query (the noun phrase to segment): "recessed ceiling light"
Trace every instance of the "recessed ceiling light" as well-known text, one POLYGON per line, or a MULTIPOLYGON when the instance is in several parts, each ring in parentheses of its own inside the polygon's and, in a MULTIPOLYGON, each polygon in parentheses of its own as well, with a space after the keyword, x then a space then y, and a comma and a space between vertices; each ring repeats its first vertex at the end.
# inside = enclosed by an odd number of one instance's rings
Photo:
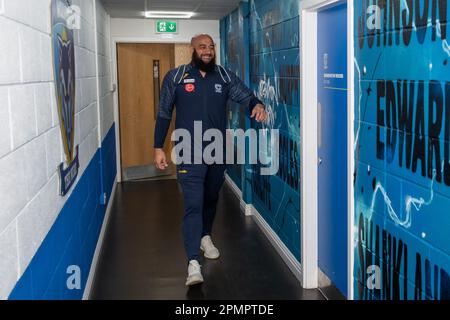
POLYGON ((148 18, 170 18, 183 19, 187 19, 191 18, 194 14, 194 12, 178 11, 146 11, 145 13, 145 17, 148 18))

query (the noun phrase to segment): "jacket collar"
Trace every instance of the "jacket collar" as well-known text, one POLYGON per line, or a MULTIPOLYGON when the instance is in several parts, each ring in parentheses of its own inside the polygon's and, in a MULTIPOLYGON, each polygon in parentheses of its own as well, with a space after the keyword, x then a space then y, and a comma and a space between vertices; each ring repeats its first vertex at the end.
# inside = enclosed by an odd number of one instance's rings
MULTIPOLYGON (((187 71, 195 70, 199 75, 201 75, 200 72, 199 68, 195 66, 195 64, 191 61, 187 66, 186 72, 187 71)), ((214 71, 208 72, 207 71, 207 75, 208 75, 219 72, 218 71, 218 67, 220 67, 216 64, 214 71)))

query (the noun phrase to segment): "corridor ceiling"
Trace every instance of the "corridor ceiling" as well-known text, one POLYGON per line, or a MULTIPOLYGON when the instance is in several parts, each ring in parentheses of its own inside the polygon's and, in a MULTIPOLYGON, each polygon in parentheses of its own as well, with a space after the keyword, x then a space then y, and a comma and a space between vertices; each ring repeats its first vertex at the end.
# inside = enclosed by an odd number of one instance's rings
POLYGON ((110 14, 112 18, 144 18, 144 13, 146 9, 149 11, 186 11, 195 12, 195 16, 191 19, 206 20, 216 20, 221 18, 235 9, 241 0, 102 0, 104 6, 107 12, 110 14))

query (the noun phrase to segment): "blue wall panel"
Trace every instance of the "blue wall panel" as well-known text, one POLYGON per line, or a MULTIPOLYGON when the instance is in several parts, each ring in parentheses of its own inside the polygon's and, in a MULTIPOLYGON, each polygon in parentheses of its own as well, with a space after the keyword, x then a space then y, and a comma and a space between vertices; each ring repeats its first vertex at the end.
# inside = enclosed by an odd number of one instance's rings
MULTIPOLYGON (((265 104, 269 113, 269 122, 262 126, 252 121, 252 127, 257 129, 263 127, 270 130, 278 129, 280 134, 280 150, 279 161, 280 167, 277 175, 266 178, 262 176, 254 182, 252 191, 255 206, 276 233, 297 259, 301 261, 300 246, 301 217, 300 192, 300 80, 299 18, 298 14, 299 1, 290 0, 278 1, 261 1, 255 0, 250 2, 250 40, 251 66, 250 71, 251 87, 257 95, 265 104)), ((259 167, 253 165, 254 176, 259 175, 259 167)))
MULTIPOLYGON (((241 78, 245 83, 248 76, 248 47, 245 46, 248 35, 248 3, 241 3, 238 8, 229 15, 221 20, 221 31, 222 46, 224 54, 222 58, 222 64, 241 78)), ((241 129, 245 130, 246 124, 245 118, 248 113, 245 107, 229 100, 228 107, 228 129, 241 129)), ((227 173, 241 191, 244 189, 244 166, 240 165, 228 166, 227 173)), ((238 150, 235 147, 235 156, 238 150)))
POLYGON ((355 226, 358 230, 355 249, 355 296, 360 299, 449 299, 450 249, 450 217, 448 210, 450 203, 450 150, 448 142, 450 138, 450 83, 448 31, 446 23, 450 14, 450 7, 446 0, 432 1, 363 1, 355 1, 355 132, 356 136, 355 201, 355 226), (367 285, 368 274, 365 269, 372 264, 381 266, 381 290, 368 290, 367 285), (368 7, 375 4, 380 8, 380 28, 372 28, 366 22, 373 13, 368 7))
MULTIPOLYGON (((260 165, 246 166, 242 178, 249 182, 249 188, 244 193, 247 203, 252 203, 293 254, 300 262, 300 121, 300 102, 299 15, 299 1, 289 0, 253 0, 248 2, 249 8, 249 37, 248 42, 242 44, 242 39, 238 39, 240 46, 248 46, 250 61, 246 75, 236 72, 241 76, 247 76, 249 80, 248 84, 251 89, 265 104, 269 113, 269 122, 263 126, 253 121, 239 121, 241 125, 245 122, 245 129, 258 129, 262 128, 270 130, 276 129, 280 130, 280 153, 279 158, 280 168, 278 174, 273 176, 260 176, 260 165)), ((233 32, 237 30, 236 26, 245 16, 239 17, 238 9, 221 22, 221 27, 229 30, 226 38, 222 38, 223 46, 227 46, 227 59, 228 66, 236 67, 240 65, 237 61, 236 42, 236 37, 233 32)), ((241 111, 238 116, 234 114, 233 119, 238 118, 242 119, 245 114, 241 111)), ((271 155, 269 150, 259 150, 263 154, 271 155)), ((232 110, 237 114, 236 109, 232 110)))

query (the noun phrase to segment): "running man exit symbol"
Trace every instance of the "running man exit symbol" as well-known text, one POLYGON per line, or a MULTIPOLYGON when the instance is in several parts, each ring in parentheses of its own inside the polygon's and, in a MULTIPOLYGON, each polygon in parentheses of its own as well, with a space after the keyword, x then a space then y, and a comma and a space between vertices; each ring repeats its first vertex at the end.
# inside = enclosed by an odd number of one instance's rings
POLYGON ((162 20, 158 20, 157 22, 156 29, 157 33, 176 33, 178 32, 177 27, 177 22, 171 21, 162 20))

